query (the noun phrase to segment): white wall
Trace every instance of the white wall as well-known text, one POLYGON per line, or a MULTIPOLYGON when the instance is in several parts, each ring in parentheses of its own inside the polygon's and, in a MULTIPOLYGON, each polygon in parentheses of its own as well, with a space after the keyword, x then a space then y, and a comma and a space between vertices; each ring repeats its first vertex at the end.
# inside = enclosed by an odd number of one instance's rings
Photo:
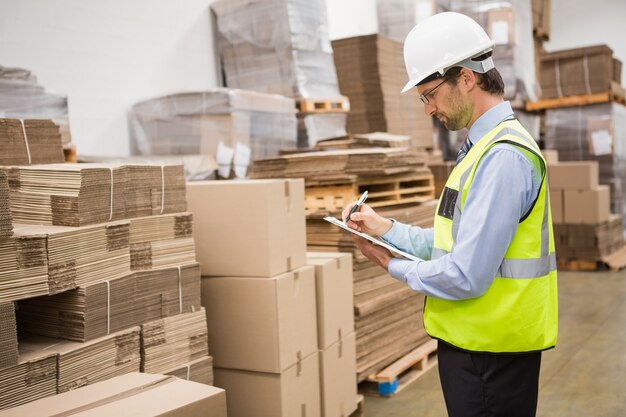
POLYGON ((140 100, 172 92, 205 89, 216 85, 215 63, 209 9, 210 0, 186 0, 164 1, 140 0, 0 0, 0 65, 23 67, 33 71, 41 85, 52 91, 68 95, 70 124, 73 140, 80 154, 126 156, 129 152, 126 112, 131 105, 140 100))
POLYGON ((376 0, 326 0, 328 18, 329 36, 331 40, 370 34, 376 33, 378 29, 377 19, 376 0))
POLYGON ((626 0, 596 0, 592 2, 585 0, 551 0, 551 40, 544 45, 548 51, 601 44, 606 44, 613 49, 614 55, 624 63, 622 70, 622 85, 626 84, 626 25, 623 21, 626 17, 626 0))
MULTIPOLYGON (((125 156, 129 153, 126 113, 130 106, 139 100, 180 91, 202 90, 216 85, 215 57, 209 8, 210 0, 0 0, 0 65, 24 67, 32 70, 43 86, 52 91, 68 95, 70 119, 73 140, 80 154, 125 156)), ((545 46, 550 50, 607 43, 625 64, 623 70, 626 75, 626 26, 622 23, 626 12, 626 0, 552 0, 552 40, 545 46)), ((327 0, 330 39, 375 33, 377 29, 376 0, 327 0)))

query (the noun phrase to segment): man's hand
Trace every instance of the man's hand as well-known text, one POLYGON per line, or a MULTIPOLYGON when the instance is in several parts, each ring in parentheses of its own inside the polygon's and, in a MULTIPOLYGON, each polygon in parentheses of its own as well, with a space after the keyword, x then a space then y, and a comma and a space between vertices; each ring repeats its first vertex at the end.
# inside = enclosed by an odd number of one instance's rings
MULTIPOLYGON (((392 221, 377 214, 372 208, 365 204, 363 204, 360 209, 360 210, 352 214, 349 221, 346 222, 347 226, 370 235, 381 236, 387 232, 392 226, 392 221)), ((350 211, 357 202, 353 202, 344 208, 342 215, 342 220, 345 222, 350 211)))
POLYGON ((357 246, 363 254, 369 259, 378 265, 382 267, 387 271, 389 262, 393 257, 389 251, 381 246, 375 244, 355 234, 351 234, 352 238, 356 242, 357 246))

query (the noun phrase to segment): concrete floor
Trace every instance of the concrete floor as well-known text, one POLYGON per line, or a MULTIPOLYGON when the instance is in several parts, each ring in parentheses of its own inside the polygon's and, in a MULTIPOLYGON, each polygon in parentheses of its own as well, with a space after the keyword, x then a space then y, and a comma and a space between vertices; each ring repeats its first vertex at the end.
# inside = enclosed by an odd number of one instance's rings
MULTIPOLYGON (((617 273, 605 272, 559 272, 559 337, 556 348, 543 353, 537 417, 626 417, 626 270, 617 273)), ((364 397, 364 417, 438 417, 447 415, 441 391, 437 368, 436 366, 392 398, 364 397)))

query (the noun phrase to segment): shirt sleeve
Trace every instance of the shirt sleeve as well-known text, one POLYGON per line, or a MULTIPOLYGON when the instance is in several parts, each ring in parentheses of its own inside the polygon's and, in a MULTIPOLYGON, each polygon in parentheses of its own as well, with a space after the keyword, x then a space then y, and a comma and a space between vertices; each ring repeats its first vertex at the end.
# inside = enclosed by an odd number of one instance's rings
POLYGON ((468 299, 478 297, 485 293, 494 280, 495 275, 516 232, 519 221, 531 208, 541 186, 542 174, 513 145, 499 144, 485 154, 477 169, 467 197, 454 248, 451 253, 435 260, 425 261, 411 261, 395 258, 390 261, 388 268, 390 275, 396 279, 407 284, 411 288, 433 297, 452 300, 468 299))
POLYGON ((432 228, 421 228, 416 226, 412 226, 394 221, 391 229, 384 234, 381 238, 388 243, 401 250, 414 255, 422 259, 430 259, 432 251, 434 232, 432 228))

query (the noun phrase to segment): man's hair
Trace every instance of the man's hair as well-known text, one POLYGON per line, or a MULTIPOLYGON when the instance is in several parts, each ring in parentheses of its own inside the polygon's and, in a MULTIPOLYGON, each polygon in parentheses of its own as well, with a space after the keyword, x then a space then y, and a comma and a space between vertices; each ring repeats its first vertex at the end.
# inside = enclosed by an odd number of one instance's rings
MULTIPOLYGON (((486 92, 492 95, 497 95, 502 96, 504 93, 504 83, 500 74, 496 68, 493 68, 485 73, 480 73, 474 72, 477 78, 479 87, 486 92)), ((445 77, 456 78, 461 74, 462 67, 453 67, 445 73, 445 77)))

